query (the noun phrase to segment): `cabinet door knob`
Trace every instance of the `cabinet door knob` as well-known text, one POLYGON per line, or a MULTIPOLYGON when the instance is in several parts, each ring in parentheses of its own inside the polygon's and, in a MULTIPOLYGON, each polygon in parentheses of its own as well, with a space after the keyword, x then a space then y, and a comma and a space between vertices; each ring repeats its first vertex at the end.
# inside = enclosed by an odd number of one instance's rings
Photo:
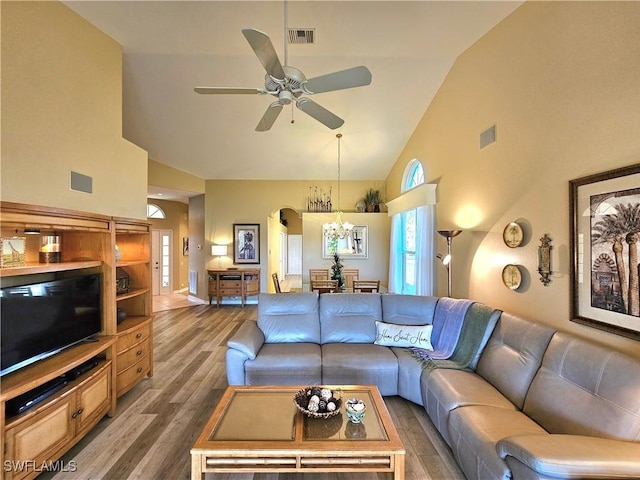
POLYGON ((143 353, 143 351, 142 350, 138 350, 136 353, 137 356, 141 356, 143 353))
POLYGON ((76 412, 75 411, 72 415, 72 419, 73 417, 74 419, 81 414, 82 414, 83 410, 83 408, 78 409, 76 412))
POLYGON ((142 333, 140 332, 136 334, 136 339, 138 339, 142 337, 142 333))
POLYGON ((137 369, 137 373, 141 373, 143 369, 142 367, 138 367, 137 369))

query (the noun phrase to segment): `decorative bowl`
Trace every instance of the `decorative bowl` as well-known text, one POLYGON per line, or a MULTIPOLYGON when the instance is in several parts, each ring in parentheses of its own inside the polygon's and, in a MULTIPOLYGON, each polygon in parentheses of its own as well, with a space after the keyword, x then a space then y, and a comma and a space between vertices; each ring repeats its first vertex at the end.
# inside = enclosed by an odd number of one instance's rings
POLYGON ((302 389, 297 392, 294 397, 294 403, 300 412, 310 418, 330 418, 340 413, 340 409, 342 405, 342 390, 339 389, 333 390, 319 386, 310 386, 302 389))

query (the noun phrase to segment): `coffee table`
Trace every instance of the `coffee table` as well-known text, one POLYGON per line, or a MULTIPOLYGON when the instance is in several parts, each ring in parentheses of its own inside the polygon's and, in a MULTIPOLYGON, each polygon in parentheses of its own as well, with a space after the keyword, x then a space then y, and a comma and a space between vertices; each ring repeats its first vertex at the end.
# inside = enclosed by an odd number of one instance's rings
POLYGON ((332 389, 339 388, 343 391, 343 405, 339 414, 328 419, 307 418, 293 403, 295 393, 306 386, 230 386, 226 390, 202 432, 191 449, 192 469, 191 480, 202 480, 205 473, 254 472, 392 472, 394 480, 404 480, 405 450, 380 393, 376 386, 327 386, 332 389), (360 425, 349 422, 344 409, 344 400, 354 397, 361 399, 367 404, 366 416, 360 425))

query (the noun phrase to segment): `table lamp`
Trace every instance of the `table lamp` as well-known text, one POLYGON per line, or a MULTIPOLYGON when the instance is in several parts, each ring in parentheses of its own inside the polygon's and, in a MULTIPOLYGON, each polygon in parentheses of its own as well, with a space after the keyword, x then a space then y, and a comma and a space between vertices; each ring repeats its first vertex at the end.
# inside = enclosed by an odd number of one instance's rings
POLYGON ((211 253, 214 257, 218 257, 218 268, 222 267, 221 266, 221 257, 227 255, 227 245, 218 245, 214 244, 211 249, 211 253))

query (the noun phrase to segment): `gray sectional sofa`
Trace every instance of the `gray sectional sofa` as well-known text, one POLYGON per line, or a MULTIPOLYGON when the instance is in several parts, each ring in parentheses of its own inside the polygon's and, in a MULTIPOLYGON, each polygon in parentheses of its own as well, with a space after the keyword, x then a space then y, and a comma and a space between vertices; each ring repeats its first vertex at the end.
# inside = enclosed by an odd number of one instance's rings
POLYGON ((468 301, 399 295, 302 293, 298 294, 260 294, 257 321, 246 321, 229 340, 226 358, 229 385, 305 385, 376 384, 382 395, 398 395, 423 406, 469 480, 509 479, 640 478, 640 360, 541 324, 468 301), (451 328, 462 328, 453 357, 466 360, 462 363, 443 360, 425 361, 406 347, 379 345, 383 326, 407 331, 410 326, 428 326, 436 353, 451 328), (452 322, 451 305, 466 301, 459 326, 452 322), (470 326, 482 312, 486 326, 474 329, 470 326), (463 341, 469 344, 471 334, 473 349, 460 354, 463 341))

